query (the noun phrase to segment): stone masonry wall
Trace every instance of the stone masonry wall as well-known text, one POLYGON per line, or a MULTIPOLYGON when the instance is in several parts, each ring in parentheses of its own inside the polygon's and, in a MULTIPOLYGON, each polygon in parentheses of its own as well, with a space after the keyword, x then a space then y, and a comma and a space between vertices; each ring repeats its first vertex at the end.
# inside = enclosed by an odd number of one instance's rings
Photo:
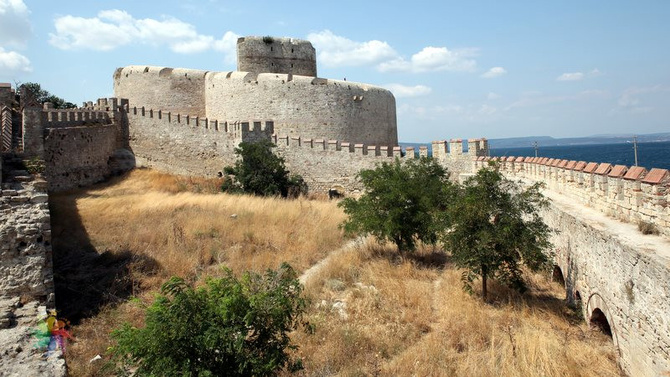
POLYGON ((142 66, 135 65, 117 69, 114 74, 114 89, 115 97, 129 99, 134 106, 141 106, 194 116, 206 117, 204 81, 207 71, 177 68, 142 66))
POLYGON ((0 357, 0 376, 65 376, 65 363, 59 350, 48 358, 42 358, 39 350, 33 348, 36 340, 31 334, 34 328, 45 318, 46 308, 54 308, 54 291, 52 267, 51 231, 46 181, 35 180, 26 172, 11 168, 11 164, 5 164, 5 177, 0 190, 0 277, 0 357))
POLYGON ((46 168, 46 174, 50 190, 57 191, 86 186, 102 181, 111 175, 110 158, 117 149, 116 137, 117 129, 115 125, 103 125, 91 127, 84 126, 78 127, 68 127, 48 129, 44 142, 44 157, 46 168))
POLYGON ((288 73, 297 75, 317 77, 316 53, 312 44, 308 41, 290 38, 246 37, 240 37, 237 41, 237 70, 242 72, 271 73, 288 73))
MULTIPOLYGON (((612 331, 613 341, 619 352, 621 368, 631 376, 659 376, 670 371, 670 287, 667 283, 670 272, 670 242, 667 237, 670 232, 667 223, 667 195, 670 182, 669 173, 662 169, 653 169, 648 172, 644 168, 540 158, 498 158, 502 170, 508 177, 530 183, 539 181, 546 184, 545 194, 551 201, 551 207, 544 212, 544 221, 558 232, 552 236, 556 254, 555 261, 564 276, 568 300, 579 303, 587 321, 591 319, 595 310, 599 309, 604 313, 612 331), (636 226, 639 220, 653 222, 662 235, 643 235, 636 226)), ((490 158, 479 158, 475 164, 477 168, 485 166, 490 158)))
POLYGON ((210 72, 206 78, 207 117, 218 119, 272 119, 275 123, 275 132, 280 135, 297 136, 311 138, 323 138, 335 140, 348 140, 359 143, 393 146, 397 144, 397 131, 395 99, 390 91, 375 86, 351 82, 285 74, 234 72, 210 72))
POLYGON ((129 130, 130 136, 129 145, 136 158, 137 165, 149 167, 176 174, 215 177, 228 165, 232 165, 235 161, 234 150, 241 141, 269 140, 273 127, 273 122, 227 122, 211 121, 207 119, 142 108, 131 108, 128 114, 129 130))
MULTIPOLYGON (((584 205, 625 222, 638 223, 643 221, 654 225, 657 230, 666 236, 670 236, 670 171, 663 169, 652 169, 648 171, 641 167, 628 167, 621 165, 613 166, 607 163, 591 163, 543 158, 508 157, 501 160, 503 170, 509 175, 543 182, 551 189, 584 205)), ((476 164, 482 166, 487 163, 485 158, 480 157, 476 164)))
POLYGON ((275 123, 275 132, 283 135, 344 140, 380 145, 397 145, 396 100, 391 92, 385 89, 365 84, 280 73, 212 72, 159 67, 129 66, 116 71, 114 84, 115 96, 127 99, 134 106, 203 118, 226 120, 272 119, 275 123))
POLYGON ((544 214, 544 220, 551 227, 557 230, 552 239, 557 251, 556 261, 564 275, 568 298, 573 301, 577 291, 582 300, 581 306, 585 319, 589 321, 595 309, 600 309, 606 316, 612 331, 613 341, 619 352, 621 368, 629 375, 655 377, 670 372, 670 286, 667 282, 670 275, 670 241, 658 236, 643 236, 634 224, 626 224, 604 216, 593 208, 585 208, 578 202, 546 190, 545 194, 552 200, 552 205, 544 214))

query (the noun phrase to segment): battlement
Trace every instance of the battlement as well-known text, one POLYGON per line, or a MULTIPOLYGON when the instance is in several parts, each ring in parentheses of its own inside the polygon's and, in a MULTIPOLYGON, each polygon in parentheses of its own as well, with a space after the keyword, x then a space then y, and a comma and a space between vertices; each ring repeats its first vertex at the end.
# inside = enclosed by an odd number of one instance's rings
POLYGON ((249 139, 253 139, 264 138, 269 139, 274 130, 274 122, 269 120, 263 121, 256 120, 244 121, 221 121, 207 118, 203 118, 196 115, 189 115, 167 112, 161 110, 147 109, 143 107, 133 107, 128 109, 128 116, 135 120, 139 117, 148 119, 152 122, 159 122, 173 126, 187 126, 196 127, 213 132, 227 133, 240 138, 240 142, 249 139))
POLYGON ((274 130, 280 134, 298 135, 302 137, 353 140, 366 143, 397 144, 397 133, 395 111, 395 99, 390 91, 368 84, 306 76, 298 72, 281 72, 273 73, 254 71, 239 71, 215 72, 173 68, 144 66, 130 66, 115 70, 115 95, 120 98, 127 98, 135 106, 213 119, 273 119, 278 128, 274 130))
POLYGON ((548 188, 566 196, 577 200, 586 206, 594 208, 608 215, 627 222, 650 222, 666 235, 670 236, 670 213, 667 206, 670 201, 670 170, 654 168, 650 170, 636 166, 614 165, 602 163, 533 157, 501 157, 497 158, 479 157, 474 159, 476 169, 485 166, 491 159, 499 162, 503 171, 510 176, 544 182, 548 188))

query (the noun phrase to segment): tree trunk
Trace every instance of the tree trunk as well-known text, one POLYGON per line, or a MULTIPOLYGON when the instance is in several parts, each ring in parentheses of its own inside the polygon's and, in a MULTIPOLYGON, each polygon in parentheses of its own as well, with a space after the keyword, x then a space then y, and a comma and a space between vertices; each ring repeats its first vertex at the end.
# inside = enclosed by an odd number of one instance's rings
POLYGON ((482 298, 483 302, 487 302, 487 271, 486 267, 482 265, 481 271, 482 273, 482 298))

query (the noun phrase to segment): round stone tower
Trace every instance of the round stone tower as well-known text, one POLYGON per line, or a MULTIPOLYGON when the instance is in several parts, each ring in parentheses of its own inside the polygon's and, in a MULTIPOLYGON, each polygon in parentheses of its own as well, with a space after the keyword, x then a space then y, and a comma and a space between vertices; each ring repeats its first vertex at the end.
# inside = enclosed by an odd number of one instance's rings
POLYGON ((237 63, 238 71, 258 73, 281 73, 315 77, 317 76, 315 49, 309 41, 290 38, 276 38, 267 36, 265 37, 242 37, 237 39, 237 63))

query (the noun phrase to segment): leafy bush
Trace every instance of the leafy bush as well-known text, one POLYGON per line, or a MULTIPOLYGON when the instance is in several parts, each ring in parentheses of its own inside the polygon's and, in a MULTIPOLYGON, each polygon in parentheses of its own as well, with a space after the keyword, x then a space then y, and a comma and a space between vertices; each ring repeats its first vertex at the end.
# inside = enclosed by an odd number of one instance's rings
POLYGON ((261 39, 267 44, 272 44, 274 42, 274 38, 271 36, 265 36, 261 39))
POLYGON ((135 376, 265 376, 274 375, 283 368, 293 370, 301 368, 301 360, 293 361, 286 352, 286 348, 293 348, 287 333, 299 326, 307 301, 301 297, 302 288, 297 279, 295 271, 287 264, 283 264, 277 271, 269 270, 263 275, 246 272, 239 280, 227 269, 223 278, 207 280, 205 287, 195 289, 187 285, 182 279, 174 277, 163 285, 161 294, 147 310, 145 328, 135 328, 126 323, 122 327, 111 332, 118 345, 111 348, 114 360, 120 364, 121 374, 128 374, 131 367, 136 367, 135 376))
POLYGON ((233 166, 225 167, 224 172, 228 175, 222 186, 222 191, 233 193, 248 193, 260 196, 272 196, 293 197, 306 193, 307 187, 301 176, 297 175, 290 176, 284 165, 284 159, 276 155, 272 151, 273 144, 269 141, 265 140, 254 143, 242 142, 234 153, 241 157, 233 166))
POLYGON ((451 252, 456 265, 466 270, 462 276, 465 290, 471 291, 471 284, 477 276, 482 278, 482 300, 487 301, 487 278, 494 278, 520 291, 524 291, 526 287, 523 277, 522 264, 534 271, 550 267, 551 253, 545 252, 551 245, 549 238, 551 230, 542 220, 539 210, 547 206, 549 202, 540 192, 541 184, 535 184, 524 188, 518 183, 505 178, 495 165, 493 167, 481 169, 456 190, 456 198, 447 213, 452 225, 443 237, 451 252))
POLYGON ((417 241, 435 243, 446 224, 440 214, 448 205, 454 185, 448 180, 449 172, 433 159, 422 158, 417 160, 411 159, 403 163, 398 158, 392 163, 385 162, 370 170, 362 170, 358 176, 365 188, 365 193, 358 199, 346 198, 339 204, 350 218, 342 225, 346 232, 356 234, 371 234, 380 240, 390 241, 396 244, 400 253, 413 250, 417 241))

